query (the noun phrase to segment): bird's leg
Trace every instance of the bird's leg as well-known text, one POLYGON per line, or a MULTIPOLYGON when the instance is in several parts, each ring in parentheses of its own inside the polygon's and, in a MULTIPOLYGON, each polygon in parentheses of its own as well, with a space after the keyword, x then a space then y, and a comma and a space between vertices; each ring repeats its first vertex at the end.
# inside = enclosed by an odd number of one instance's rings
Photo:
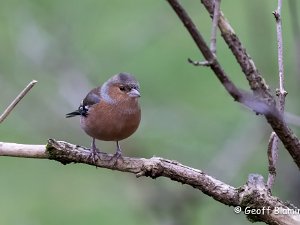
POLYGON ((117 148, 116 151, 115 155, 119 158, 120 157, 122 157, 122 152, 118 141, 116 141, 117 148))
POLYGON ((114 163, 112 164, 116 164, 119 158, 123 159, 122 158, 122 152, 118 141, 116 141, 117 148, 115 153, 110 160, 114 163))
POLYGON ((100 159, 100 157, 99 153, 100 153, 97 148, 95 142, 95 138, 92 139, 92 140, 90 153, 89 158, 92 158, 94 165, 96 162, 96 161, 100 159))

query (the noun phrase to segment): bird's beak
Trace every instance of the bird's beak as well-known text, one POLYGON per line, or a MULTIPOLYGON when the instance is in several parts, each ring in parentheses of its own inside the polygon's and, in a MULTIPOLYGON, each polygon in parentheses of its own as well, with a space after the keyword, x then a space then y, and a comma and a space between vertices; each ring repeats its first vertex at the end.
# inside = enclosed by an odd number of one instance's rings
POLYGON ((128 93, 129 96, 132 97, 140 97, 141 96, 139 91, 138 90, 133 88, 134 89, 131 89, 128 93))

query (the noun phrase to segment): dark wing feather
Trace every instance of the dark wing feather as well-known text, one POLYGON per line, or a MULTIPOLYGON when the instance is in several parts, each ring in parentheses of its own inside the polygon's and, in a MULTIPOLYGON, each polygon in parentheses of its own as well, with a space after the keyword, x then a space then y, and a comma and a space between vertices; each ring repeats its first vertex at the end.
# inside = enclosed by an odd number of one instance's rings
POLYGON ((96 104, 100 102, 100 87, 99 87, 92 89, 87 95, 84 99, 82 103, 83 106, 90 106, 96 104))
POLYGON ((100 102, 100 87, 99 87, 92 89, 87 95, 82 102, 78 109, 70 113, 66 114, 66 118, 74 117, 75 116, 79 115, 83 116, 87 116, 88 113, 87 112, 89 107, 92 105, 96 104, 100 102))

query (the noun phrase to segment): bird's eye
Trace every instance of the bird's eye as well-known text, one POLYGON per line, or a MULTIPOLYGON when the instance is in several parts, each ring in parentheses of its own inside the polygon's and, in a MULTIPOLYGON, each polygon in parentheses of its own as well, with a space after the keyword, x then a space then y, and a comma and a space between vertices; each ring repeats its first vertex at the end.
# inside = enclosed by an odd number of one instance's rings
POLYGON ((125 91, 127 89, 123 86, 121 86, 118 88, 122 91, 125 91))
POLYGON ((81 105, 79 108, 80 111, 87 111, 88 110, 88 106, 81 105))

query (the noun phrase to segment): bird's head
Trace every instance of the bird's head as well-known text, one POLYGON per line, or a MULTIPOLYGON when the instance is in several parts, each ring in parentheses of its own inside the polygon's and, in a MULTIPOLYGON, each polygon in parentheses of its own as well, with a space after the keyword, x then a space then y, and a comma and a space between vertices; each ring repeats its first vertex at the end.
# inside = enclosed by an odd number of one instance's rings
POLYGON ((101 96, 104 100, 108 100, 108 102, 114 102, 132 100, 136 100, 141 96, 140 93, 140 87, 138 82, 133 75, 132 75, 128 73, 120 73, 116 75, 115 75, 107 81, 105 82, 101 88, 101 96))

